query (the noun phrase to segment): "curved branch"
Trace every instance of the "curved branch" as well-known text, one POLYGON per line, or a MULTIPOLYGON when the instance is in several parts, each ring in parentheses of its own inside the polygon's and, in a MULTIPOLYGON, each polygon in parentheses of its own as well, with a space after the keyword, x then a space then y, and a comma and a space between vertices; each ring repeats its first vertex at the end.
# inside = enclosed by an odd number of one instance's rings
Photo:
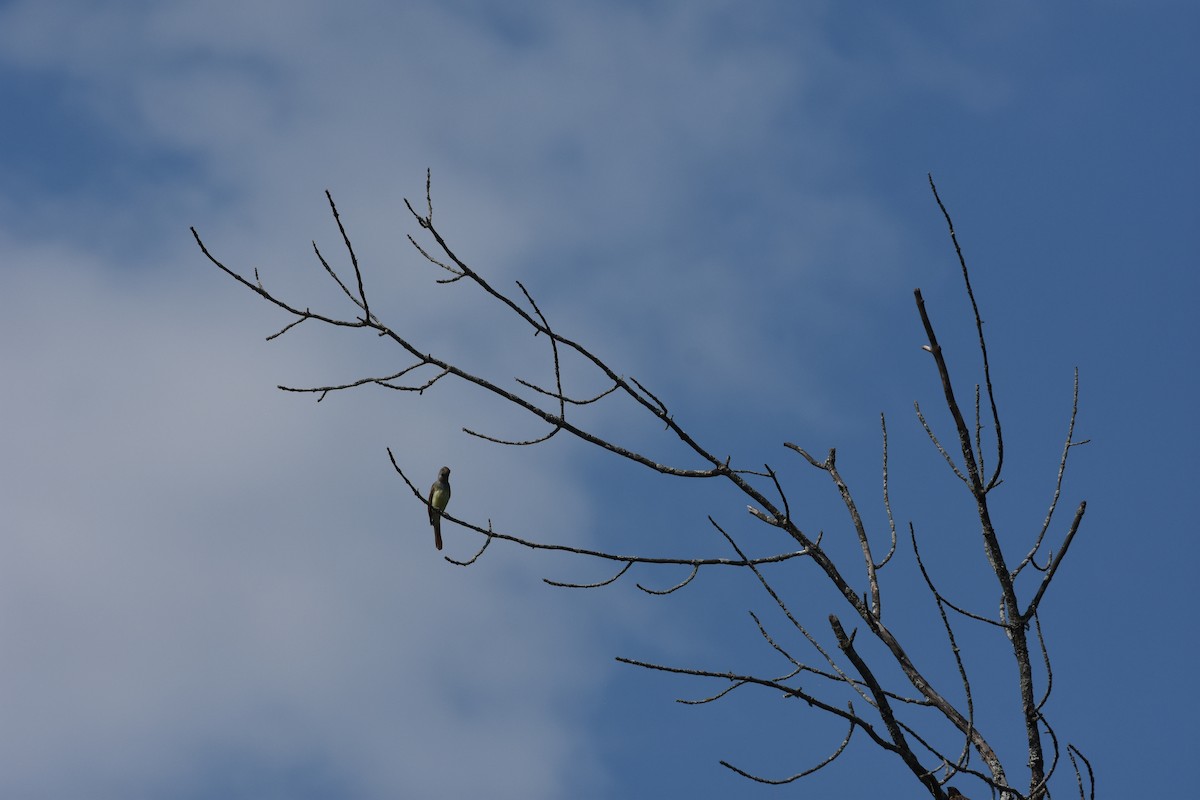
POLYGON ((471 566, 482 556, 495 537, 489 534, 485 538, 483 543, 475 555, 465 561, 457 560, 449 556, 443 556, 447 561, 458 566, 471 566))
POLYGON ((1049 766, 1040 782, 1030 788, 1030 797, 1043 796, 1047 786, 1057 769, 1060 753, 1057 735, 1044 716, 1039 714, 1040 721, 1051 741, 1052 758, 1049 766))
POLYGON ((465 427, 462 428, 463 432, 469 435, 492 443, 509 446, 529 446, 539 444, 547 441, 563 430, 562 426, 558 425, 551 428, 550 432, 543 436, 528 440, 511 440, 494 437, 473 430, 465 427))
MULTIPOLYGON (((483 535, 489 540, 496 539, 511 542, 533 550, 543 550, 572 553, 610 561, 652 564, 672 564, 692 566, 726 566, 755 568, 764 564, 778 563, 808 555, 805 550, 781 553, 771 556, 752 559, 744 558, 740 560, 721 558, 684 558, 644 556, 612 553, 573 546, 538 542, 492 530, 490 521, 486 528, 455 517, 443 511, 441 515, 443 522, 450 522, 483 535)), ((395 470, 416 498, 423 504, 428 505, 428 501, 399 466, 391 449, 387 448, 388 455, 395 470)))
MULTIPOLYGON (((597 588, 610 585, 616 581, 626 573, 633 565, 636 561, 629 561, 611 578, 598 582, 589 584, 558 582, 547 578, 543 578, 544 582, 552 586, 564 588, 597 588)), ((697 572, 699 567, 694 568, 697 572)))
POLYGON ((1043 664, 1046 674, 1046 685, 1041 699, 1036 706, 1038 712, 1042 714, 1042 710, 1049 699, 1053 688, 1053 674, 1052 665, 1040 620, 1039 614, 1034 614, 1033 621, 1043 660, 1043 664))
POLYGON ((816 765, 786 778, 780 779, 768 779, 752 774, 737 767, 722 759, 719 763, 723 766, 744 777, 759 783, 771 785, 782 785, 790 783, 800 778, 813 774, 834 761, 844 752, 852 737, 856 725, 852 720, 846 735, 840 744, 831 755, 816 765))
POLYGON ((563 394, 552 392, 520 378, 514 378, 518 383, 534 391, 552 398, 556 400, 560 400, 568 404, 581 406, 594 403, 616 391, 619 387, 615 385, 605 390, 596 396, 586 399, 574 399, 563 394))
POLYGON ((636 584, 637 588, 648 594, 659 596, 663 596, 674 592, 687 586, 698 575, 700 564, 693 564, 692 570, 688 577, 679 583, 672 586, 665 590, 655 590, 647 588, 640 583, 636 584))
MULTIPOLYGON (((1032 562, 1035 555, 1040 549, 1049 528, 1060 498, 1069 453, 1072 447, 1088 444, 1091 440, 1085 440, 1078 442, 1073 442, 1073 434, 1078 410, 1079 388, 1079 372, 1077 367, 1074 372, 1074 381, 1071 414, 1069 420, 1068 430, 1061 455, 1052 498, 1046 517, 1033 545, 1027 555, 1013 571, 1014 578, 1023 570, 1026 565, 1032 562)), ((1034 563, 1035 569, 1038 564, 1034 563)))
MULTIPOLYGON (((691 699, 677 698, 675 702, 685 705, 703 705, 713 703, 721 699, 730 694, 735 690, 749 684, 743 681, 732 683, 724 689, 715 694, 697 699, 691 699)), ((618 657, 618 661, 623 660, 618 657)))
POLYGON ((890 501, 888 486, 888 442, 885 415, 881 413, 882 447, 882 492, 883 502, 888 520, 891 540, 889 551, 882 560, 875 565, 877 569, 882 569, 891 559, 897 550, 897 539, 896 526, 890 501))
POLYGON ((997 485, 1003 465, 1004 451, 1002 430, 994 393, 985 338, 983 331, 983 323, 970 281, 969 272, 949 214, 939 195, 931 174, 928 174, 928 180, 936 201, 944 216, 955 251, 958 258, 964 282, 975 320, 985 379, 986 388, 995 428, 997 444, 997 466, 983 491, 987 491, 997 485))
POLYGON ((1069 744, 1067 746, 1068 755, 1073 765, 1080 797, 1083 800, 1095 800, 1095 783, 1093 770, 1089 760, 1083 754, 1080 750, 1073 745, 1069 744), (1091 791, 1085 792, 1084 782, 1076 759, 1077 757, 1084 762, 1087 771, 1088 779, 1088 786, 1091 791))
POLYGON ((973 695, 970 682, 952 626, 944 609, 949 604, 935 586, 921 556, 915 534, 915 527, 909 522, 910 538, 920 573, 934 598, 962 684, 967 708, 967 728, 964 732, 964 752, 955 763, 960 768, 965 765, 965 753, 971 742, 975 721, 973 695))

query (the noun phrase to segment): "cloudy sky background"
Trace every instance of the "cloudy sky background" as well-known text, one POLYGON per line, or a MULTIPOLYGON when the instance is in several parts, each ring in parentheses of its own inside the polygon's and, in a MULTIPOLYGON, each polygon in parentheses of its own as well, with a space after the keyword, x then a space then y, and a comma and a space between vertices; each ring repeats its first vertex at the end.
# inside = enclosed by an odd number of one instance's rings
MULTIPOLYGON (((519 451, 469 439, 461 426, 521 439, 542 429, 459 385, 415 397, 371 389, 314 401, 274 389, 391 372, 408 362, 375 339, 306 326, 266 343, 288 320, 205 262, 187 230, 196 225, 214 254, 301 306, 352 314, 311 253, 313 238, 337 266, 346 262, 322 192, 331 189, 358 251, 375 311, 419 346, 500 380, 547 377, 545 350, 465 284, 444 285, 403 239, 416 230, 402 199, 422 200, 426 167, 432 169, 435 218, 461 255, 503 289, 521 279, 556 326, 647 384, 712 451, 780 469, 802 525, 844 545, 848 528, 827 481, 780 445, 834 448, 880 543, 887 535, 878 499, 880 411, 888 415, 896 518, 915 523, 939 577, 988 614, 984 566, 965 497, 912 418, 915 399, 949 438, 910 290, 922 287, 965 398, 979 375, 956 263, 925 175, 933 172, 973 268, 1006 429, 1006 484, 993 496, 1004 539, 1020 554, 1044 517, 1069 416, 1073 368, 1080 367, 1080 417, 1057 535, 1081 498, 1090 502, 1083 529, 1045 605, 1057 685, 1048 710, 1060 736, 1092 758, 1105 797, 1180 791, 1195 735, 1195 520, 1184 508, 1195 483, 1198 207, 1197 11, 1182 2, 961 5, 687 2, 0 2, 0 411, 0 795, 25 798, 774 797, 792 793, 747 783, 716 764, 721 757, 772 778, 810 767, 838 744, 841 728, 776 698, 748 694, 698 709, 671 702, 720 689, 616 665, 614 654, 713 669, 786 670, 753 629, 747 609, 783 626, 751 576, 705 573, 681 594, 654 600, 632 585, 669 586, 684 575, 641 568, 606 590, 572 593, 540 580, 601 580, 606 567, 495 546, 470 570, 449 565, 433 551, 422 511, 390 470, 386 447, 421 481, 452 465, 455 514, 536 539, 652 553, 729 555, 704 518, 710 513, 759 555, 788 549, 725 489, 660 480, 566 440, 519 451)), ((827 797, 920 796, 863 741, 800 789, 827 797)), ((902 546, 889 587, 894 624, 916 638, 933 674, 948 667, 928 601, 906 579, 912 550, 902 546)), ((584 418, 598 430, 668 460, 682 454, 661 432, 614 403, 584 418)), ((772 572, 826 642, 824 616, 839 608, 804 565, 772 572)), ((973 663, 979 684, 1002 693, 1013 672, 1002 651, 973 663)), ((995 737, 1020 765, 1018 730, 997 720, 995 737)), ((464 558, 478 539, 449 527, 447 552, 464 558)), ((576 369, 578 395, 602 384, 576 369)))

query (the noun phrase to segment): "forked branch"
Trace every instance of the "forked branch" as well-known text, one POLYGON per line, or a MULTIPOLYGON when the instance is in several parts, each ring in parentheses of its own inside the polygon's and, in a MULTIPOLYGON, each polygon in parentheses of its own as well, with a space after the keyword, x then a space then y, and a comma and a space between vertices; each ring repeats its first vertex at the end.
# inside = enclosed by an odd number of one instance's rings
MULTIPOLYGON (((551 309, 518 280, 515 293, 500 290, 452 249, 434 222, 430 175, 427 171, 423 210, 404 202, 423 235, 407 237, 419 255, 439 270, 438 283, 472 284, 544 340, 552 384, 467 371, 390 326, 370 304, 362 267, 331 194, 325 193, 354 277, 345 281, 314 241, 315 258, 353 310, 343 317, 288 301, 266 288, 256 269, 250 278, 218 261, 193 228, 192 233, 203 255, 221 271, 292 318, 268 339, 278 339, 305 321, 368 331, 395 344, 406 358, 396 372, 307 387, 280 386, 284 391, 324 397, 370 385, 412 395, 459 382, 479 388, 503 405, 521 409, 539 424, 536 435, 499 435, 462 427, 469 436, 499 445, 532 446, 563 434, 660 475, 723 482, 740 493, 749 514, 769 527, 751 524, 761 541, 775 542, 774 555, 749 557, 730 527, 706 516, 737 556, 721 558, 689 553, 662 557, 578 547, 498 530, 491 520, 471 522, 442 512, 444 522, 481 535, 475 554, 448 562, 464 566, 476 564, 494 540, 536 551, 561 552, 609 563, 601 579, 588 581, 544 580, 565 589, 612 586, 635 567, 687 567, 683 580, 671 572, 659 589, 636 583, 645 594, 668 595, 694 583, 700 573, 719 566, 744 569, 781 619, 776 631, 760 615, 749 613, 771 656, 786 663, 784 675, 674 667, 624 657, 618 661, 654 670, 713 679, 727 684, 719 692, 688 704, 709 704, 756 685, 848 723, 846 734, 827 756, 787 778, 764 778, 722 760, 722 765, 758 783, 785 784, 823 768, 843 754, 858 729, 883 751, 898 757, 933 798, 944 799, 943 783, 956 775, 969 775, 1007 800, 1044 800, 1057 759, 1058 739, 1043 715, 1050 688, 1050 663, 1037 612, 1079 529, 1086 504, 1081 503, 1062 541, 1038 564, 1060 495, 1069 448, 1085 443, 1072 440, 1078 403, 1078 379, 1067 438, 1048 515, 1028 552, 1012 572, 992 520, 987 497, 1001 483, 1004 443, 982 318, 953 222, 931 179, 930 184, 958 258, 976 329, 985 393, 975 384, 973 425, 968 424, 957 399, 948 363, 919 289, 915 291, 917 307, 958 442, 961 461, 944 448, 918 405, 918 418, 932 442, 969 491, 977 510, 984 553, 996 576, 1001 611, 998 620, 966 608, 987 605, 952 600, 945 595, 920 550, 914 525, 908 527, 921 585, 933 599, 953 665, 950 693, 922 668, 883 618, 885 587, 879 574, 897 552, 896 522, 889 493, 888 430, 882 415, 884 530, 874 532, 837 465, 834 448, 820 461, 792 442, 784 445, 827 474, 848 516, 845 532, 862 553, 839 565, 821 534, 812 537, 795 517, 784 481, 770 465, 735 460, 725 448, 702 444, 672 413, 664 394, 621 372, 550 322, 551 309), (975 697, 949 611, 957 624, 983 624, 1009 643, 1018 666, 1018 687, 1027 740, 1028 790, 1017 791, 976 715, 975 697), (659 424, 672 445, 683 444, 684 460, 664 464, 648 449, 602 435, 588 425, 588 410, 623 396, 659 424), (786 600, 794 578, 823 580, 863 624, 848 634, 837 614, 828 614, 833 643, 816 636, 786 600), (602 389, 579 392, 566 385, 564 365, 568 360, 589 367, 602 389), (1036 628, 1046 691, 1035 701, 1036 673, 1031 662, 1028 629, 1036 628), (1032 563, 1042 578, 1023 605, 1019 602, 1016 579, 1032 563), (983 396, 995 435, 995 459, 985 458, 983 396), (1045 769, 1042 735, 1049 737, 1053 759, 1045 769), (793 569, 786 582, 768 570, 793 569), (873 553, 890 543, 881 560, 873 553), (976 753, 983 766, 969 764, 976 753)), ((429 503, 389 448, 390 463, 419 505, 429 503)), ((1077 750, 1067 745, 1082 799, 1085 791, 1077 750)), ((935 660, 917 647, 922 659, 935 660)))

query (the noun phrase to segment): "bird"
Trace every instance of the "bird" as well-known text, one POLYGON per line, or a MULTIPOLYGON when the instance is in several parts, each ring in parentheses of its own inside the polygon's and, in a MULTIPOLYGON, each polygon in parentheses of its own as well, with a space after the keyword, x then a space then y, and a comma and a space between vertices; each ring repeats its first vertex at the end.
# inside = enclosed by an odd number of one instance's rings
POLYGON ((969 800, 955 787, 949 785, 946 789, 947 797, 953 800, 969 800))
POLYGON ((437 479, 431 486, 428 498, 429 521, 434 531, 435 548, 440 551, 443 546, 440 524, 442 511, 447 507, 451 494, 451 489, 449 481, 450 469, 444 465, 440 470, 437 479))

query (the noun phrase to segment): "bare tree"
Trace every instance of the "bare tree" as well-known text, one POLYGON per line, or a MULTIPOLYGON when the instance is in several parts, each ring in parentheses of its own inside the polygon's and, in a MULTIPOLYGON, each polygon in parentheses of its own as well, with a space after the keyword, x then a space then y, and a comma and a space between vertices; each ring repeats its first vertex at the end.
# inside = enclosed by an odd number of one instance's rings
MULTIPOLYGON (((1078 374, 1053 496, 1040 531, 1017 549, 995 529, 988 496, 1002 482, 1004 440, 980 313, 953 224, 931 178, 930 185, 957 255, 977 332, 983 382, 974 386, 973 415, 964 412, 920 289, 913 295, 953 427, 952 444, 943 444, 917 404, 916 415, 932 443, 972 499, 998 611, 991 615, 970 610, 942 592, 923 559, 915 523, 905 525, 920 576, 936 610, 958 677, 951 686, 937 685, 885 620, 880 578, 899 546, 888 490, 887 426, 881 415, 883 462, 882 501, 890 531, 871 535, 837 466, 836 449, 819 458, 790 442, 784 444, 830 480, 845 507, 862 559, 838 564, 820 534, 813 536, 793 517, 787 491, 773 468, 737 465, 694 437, 646 385, 621 373, 587 347, 558 331, 521 281, 514 294, 500 291, 454 252, 435 224, 428 174, 422 212, 405 201, 425 240, 407 237, 423 258, 447 274, 438 283, 471 282, 547 343, 554 384, 545 386, 517 378, 511 382, 468 371, 421 348, 372 312, 358 259, 331 195, 326 195, 354 276, 347 282, 312 243, 319 263, 356 310, 352 317, 331 316, 285 300, 264 287, 256 269, 251 278, 217 260, 192 228, 202 254, 227 275, 294 318, 270 340, 307 321, 371 332, 399 347, 411 362, 398 372, 334 385, 280 389, 317 395, 370 385, 419 394, 446 379, 466 382, 545 423, 544 434, 530 439, 504 438, 464 428, 466 434, 502 445, 529 447, 564 433, 661 475, 729 483, 746 498, 749 515, 786 535, 789 548, 768 557, 749 558, 733 534, 712 516, 707 519, 733 551, 729 558, 667 557, 619 553, 536 540, 444 513, 442 519, 483 536, 477 553, 465 560, 446 559, 463 566, 474 564, 495 540, 534 550, 554 550, 615 564, 615 575, 595 583, 546 582, 568 588, 597 588, 614 583, 636 565, 683 565, 689 577, 665 590, 641 589, 651 594, 668 594, 686 587, 703 568, 731 567, 749 571, 788 623, 787 639, 750 613, 761 637, 786 665, 784 674, 747 674, 668 665, 626 658, 619 661, 648 669, 712 679, 724 687, 710 697, 682 702, 708 703, 754 685, 802 702, 845 723, 845 736, 829 755, 781 779, 756 775, 722 760, 721 764, 753 781, 780 785, 813 773, 837 759, 858 731, 885 752, 895 755, 934 799, 962 796, 949 782, 957 776, 1005 800, 1047 799, 1064 751, 1044 712, 1053 682, 1038 610, 1074 539, 1087 506, 1081 501, 1062 534, 1051 534, 1070 450, 1087 442, 1073 439, 1078 401, 1078 374), (1028 757, 1021 769, 1005 763, 975 713, 977 688, 972 682, 955 634, 961 625, 981 626, 1010 649, 1017 676, 1017 700, 1008 711, 1023 724, 1028 757), (687 449, 701 468, 658 462, 643 449, 599 435, 587 426, 582 408, 622 395, 687 449), (826 618, 838 651, 824 645, 808 620, 799 617, 777 589, 781 580, 763 567, 808 559, 841 598, 842 611, 862 627, 848 632, 838 612, 826 618), (581 359, 606 386, 593 396, 577 397, 563 384, 563 358, 581 359), (795 655, 787 640, 806 642, 810 655, 795 655), (857 639, 862 629, 871 647, 857 639)), ((1072 767, 1074 794, 1094 798, 1092 766, 1072 744, 1064 749, 1072 767)), ((429 502, 389 448, 392 465, 419 505, 429 502)))

